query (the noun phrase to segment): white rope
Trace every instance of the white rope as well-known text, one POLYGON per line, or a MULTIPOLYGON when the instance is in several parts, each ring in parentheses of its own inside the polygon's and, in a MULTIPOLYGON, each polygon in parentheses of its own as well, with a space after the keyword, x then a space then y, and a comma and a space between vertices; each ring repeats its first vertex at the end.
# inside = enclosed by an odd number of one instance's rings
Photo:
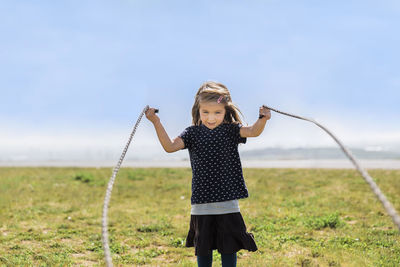
POLYGON ((387 200, 386 196, 382 193, 380 189, 365 169, 363 169, 348 149, 340 142, 338 138, 325 127, 319 123, 312 119, 302 117, 291 114, 277 110, 267 106, 263 105, 265 107, 271 110, 281 114, 293 117, 298 119, 305 120, 311 122, 315 124, 322 129, 332 137, 340 147, 345 154, 350 160, 354 165, 359 172, 367 183, 369 184, 371 189, 383 205, 387 212, 391 217, 394 223, 400 231, 400 217, 397 213, 392 204, 387 200))
POLYGON ((104 199, 102 219, 102 240, 106 263, 107 267, 113 266, 112 261, 109 245, 109 240, 107 226, 108 225, 107 220, 108 207, 109 205, 112 190, 115 179, 129 146, 139 124, 144 114, 150 106, 146 105, 139 117, 132 131, 128 141, 116 166, 113 171, 112 175, 110 179, 107 187, 106 194, 104 199))
MULTIPOLYGON (((313 123, 320 127, 334 139, 343 151, 363 177, 365 181, 369 184, 372 190, 381 202, 397 227, 398 227, 400 232, 400 218, 392 205, 387 199, 373 180, 369 175, 367 171, 364 170, 352 155, 350 151, 340 142, 338 138, 334 135, 326 128, 316 121, 311 119, 298 116, 277 110, 267 106, 263 105, 265 107, 269 109, 278 113, 299 119, 308 121, 313 123)), ((121 165, 132 139, 141 120, 146 111, 150 108, 146 105, 139 117, 132 131, 128 141, 116 166, 113 171, 112 175, 109 181, 107 188, 103 206, 102 223, 102 240, 106 264, 107 267, 113 266, 112 261, 109 245, 109 240, 107 226, 107 216, 109 203, 114 182, 121 165)))

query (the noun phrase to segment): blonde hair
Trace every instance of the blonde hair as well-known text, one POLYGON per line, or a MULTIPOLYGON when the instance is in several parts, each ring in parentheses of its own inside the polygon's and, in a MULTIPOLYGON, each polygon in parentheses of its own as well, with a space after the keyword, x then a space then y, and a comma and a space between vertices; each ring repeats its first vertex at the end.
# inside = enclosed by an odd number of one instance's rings
POLYGON ((225 111, 226 111, 223 123, 238 123, 243 124, 239 116, 239 112, 243 116, 242 112, 240 110, 233 102, 229 91, 226 86, 220 83, 212 81, 207 81, 202 84, 199 89, 195 97, 195 101, 192 110, 192 123, 197 126, 201 125, 201 123, 199 111, 200 107, 200 103, 209 102, 216 102, 220 99, 220 103, 225 104, 225 111), (222 96, 222 99, 219 98, 222 96))

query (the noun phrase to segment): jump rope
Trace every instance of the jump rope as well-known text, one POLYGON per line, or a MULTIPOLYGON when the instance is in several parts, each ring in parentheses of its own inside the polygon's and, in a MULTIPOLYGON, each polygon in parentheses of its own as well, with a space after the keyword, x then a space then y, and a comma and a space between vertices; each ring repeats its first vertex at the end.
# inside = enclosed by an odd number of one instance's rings
MULTIPOLYGON (((341 143, 337 137, 324 126, 312 119, 303 117, 280 111, 265 105, 262 106, 273 111, 284 115, 314 123, 332 137, 352 163, 364 179, 366 183, 368 183, 371 189, 382 204, 400 232, 400 218, 393 206, 387 199, 380 189, 365 169, 363 169, 349 150, 341 143)), ((137 128, 145 112, 150 108, 146 105, 139 117, 132 131, 125 147, 117 164, 114 169, 106 190, 106 194, 104 199, 102 219, 102 240, 105 258, 107 267, 113 266, 109 244, 107 216, 109 203, 114 182, 123 160, 137 128)), ((156 109, 154 113, 158 113, 158 109, 156 109)))

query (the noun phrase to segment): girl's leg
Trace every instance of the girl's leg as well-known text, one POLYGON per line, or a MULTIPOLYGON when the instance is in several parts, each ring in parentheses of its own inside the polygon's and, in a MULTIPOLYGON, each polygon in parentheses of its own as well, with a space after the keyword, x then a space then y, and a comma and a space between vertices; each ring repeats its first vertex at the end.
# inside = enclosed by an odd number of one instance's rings
POLYGON ((212 265, 212 253, 208 254, 210 255, 203 256, 197 255, 197 259, 198 267, 211 267, 212 265))
POLYGON ((237 257, 236 253, 231 253, 233 254, 221 254, 222 266, 223 267, 236 267, 237 261, 237 257))

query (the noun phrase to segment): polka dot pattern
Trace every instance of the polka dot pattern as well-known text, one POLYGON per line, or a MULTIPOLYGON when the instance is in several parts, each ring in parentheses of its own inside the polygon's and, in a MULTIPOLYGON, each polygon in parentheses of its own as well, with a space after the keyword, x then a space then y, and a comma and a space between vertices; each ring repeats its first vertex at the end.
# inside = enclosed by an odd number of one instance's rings
POLYGON ((247 139, 240 136, 240 128, 242 125, 238 123, 223 123, 211 130, 204 125, 187 127, 180 135, 185 145, 184 149, 188 148, 192 170, 192 191, 191 204, 197 204, 217 202, 244 198, 248 197, 248 191, 244 181, 240 159, 238 151, 238 143, 246 143, 247 139))

